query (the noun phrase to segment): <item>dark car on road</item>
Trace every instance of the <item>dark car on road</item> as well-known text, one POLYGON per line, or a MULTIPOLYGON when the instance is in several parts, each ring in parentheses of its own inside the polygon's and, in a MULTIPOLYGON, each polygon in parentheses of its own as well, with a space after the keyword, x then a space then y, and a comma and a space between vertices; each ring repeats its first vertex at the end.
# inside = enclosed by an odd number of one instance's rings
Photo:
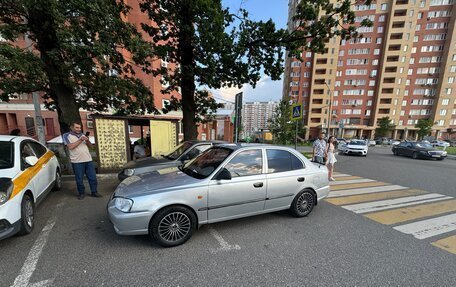
POLYGON ((434 158, 438 160, 442 160, 447 157, 447 152, 445 151, 434 148, 431 144, 422 142, 401 142, 401 143, 392 147, 392 151, 394 155, 402 155, 411 157, 415 159, 419 158, 430 159, 434 158))
POLYGON ((139 159, 135 161, 131 161, 126 164, 125 165, 118 175, 118 179, 122 181, 126 178, 131 176, 168 168, 175 168, 194 158, 203 152, 214 145, 223 144, 228 143, 224 141, 200 141, 194 140, 192 141, 186 141, 179 145, 170 153, 156 157, 151 157, 139 159))

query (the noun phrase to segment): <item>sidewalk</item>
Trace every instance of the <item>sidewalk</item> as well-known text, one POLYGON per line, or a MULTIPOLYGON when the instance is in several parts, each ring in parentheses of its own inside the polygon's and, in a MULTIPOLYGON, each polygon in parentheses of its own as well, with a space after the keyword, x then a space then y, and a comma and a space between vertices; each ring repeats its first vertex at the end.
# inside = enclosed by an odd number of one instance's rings
MULTIPOLYGON (((113 180, 118 181, 118 177, 117 179, 118 174, 116 173, 108 173, 106 174, 97 174, 97 180, 113 180)), ((62 181, 73 181, 75 180, 74 175, 62 175, 62 181)), ((84 177, 85 179, 87 178, 85 177, 84 177)))

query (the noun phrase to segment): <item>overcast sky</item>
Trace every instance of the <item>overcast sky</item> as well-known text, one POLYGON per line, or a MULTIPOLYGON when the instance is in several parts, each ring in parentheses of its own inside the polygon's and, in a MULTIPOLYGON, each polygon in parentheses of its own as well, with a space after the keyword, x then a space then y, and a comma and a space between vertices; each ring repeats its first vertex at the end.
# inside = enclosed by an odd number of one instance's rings
MULTIPOLYGON (((247 10, 250 16, 253 20, 268 20, 271 18, 276 24, 276 28, 286 28, 288 5, 288 0, 222 0, 223 6, 228 7, 234 12, 241 7, 247 10)), ((212 91, 217 101, 222 102, 226 101, 234 102, 235 93, 242 91, 244 102, 249 101, 279 101, 282 96, 282 92, 283 80, 276 81, 272 81, 269 77, 264 75, 254 89, 249 85, 245 85, 242 89, 234 88, 229 88, 212 91)))

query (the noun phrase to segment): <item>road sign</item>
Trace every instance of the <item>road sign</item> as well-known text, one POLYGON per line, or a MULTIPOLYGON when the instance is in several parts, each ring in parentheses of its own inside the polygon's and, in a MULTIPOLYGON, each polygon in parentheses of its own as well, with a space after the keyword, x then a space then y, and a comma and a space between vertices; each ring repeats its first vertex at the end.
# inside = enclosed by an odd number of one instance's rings
POLYGON ((302 119, 302 105, 300 104, 295 104, 291 106, 291 120, 297 120, 302 119))

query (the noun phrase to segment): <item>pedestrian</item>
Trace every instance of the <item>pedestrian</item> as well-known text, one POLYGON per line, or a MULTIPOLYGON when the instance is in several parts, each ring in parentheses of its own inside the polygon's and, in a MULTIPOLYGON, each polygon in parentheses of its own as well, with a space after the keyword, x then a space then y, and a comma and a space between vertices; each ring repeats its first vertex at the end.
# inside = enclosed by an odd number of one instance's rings
POLYGON ((92 197, 102 197, 97 191, 97 181, 95 168, 89 149, 92 145, 89 140, 87 132, 85 136, 82 132, 81 123, 77 122, 73 122, 70 126, 71 131, 63 135, 64 143, 68 148, 70 156, 70 159, 75 176, 78 193, 78 199, 81 200, 85 197, 85 189, 83 179, 85 174, 88 180, 92 197))
POLYGON ((139 143, 139 141, 135 141, 134 144, 134 160, 146 157, 146 151, 145 146, 139 143))
POLYGON ((333 177, 333 173, 334 165, 337 161, 337 160, 334 153, 335 149, 335 147, 334 143, 335 139, 334 136, 330 136, 328 139, 326 151, 326 165, 328 169, 328 180, 331 181, 335 181, 335 179, 333 177))
POLYGON ((319 138, 314 141, 313 145, 312 160, 321 164, 323 164, 325 163, 324 156, 325 158, 326 143, 324 139, 324 135, 326 135, 322 132, 321 132, 318 137, 319 138))

